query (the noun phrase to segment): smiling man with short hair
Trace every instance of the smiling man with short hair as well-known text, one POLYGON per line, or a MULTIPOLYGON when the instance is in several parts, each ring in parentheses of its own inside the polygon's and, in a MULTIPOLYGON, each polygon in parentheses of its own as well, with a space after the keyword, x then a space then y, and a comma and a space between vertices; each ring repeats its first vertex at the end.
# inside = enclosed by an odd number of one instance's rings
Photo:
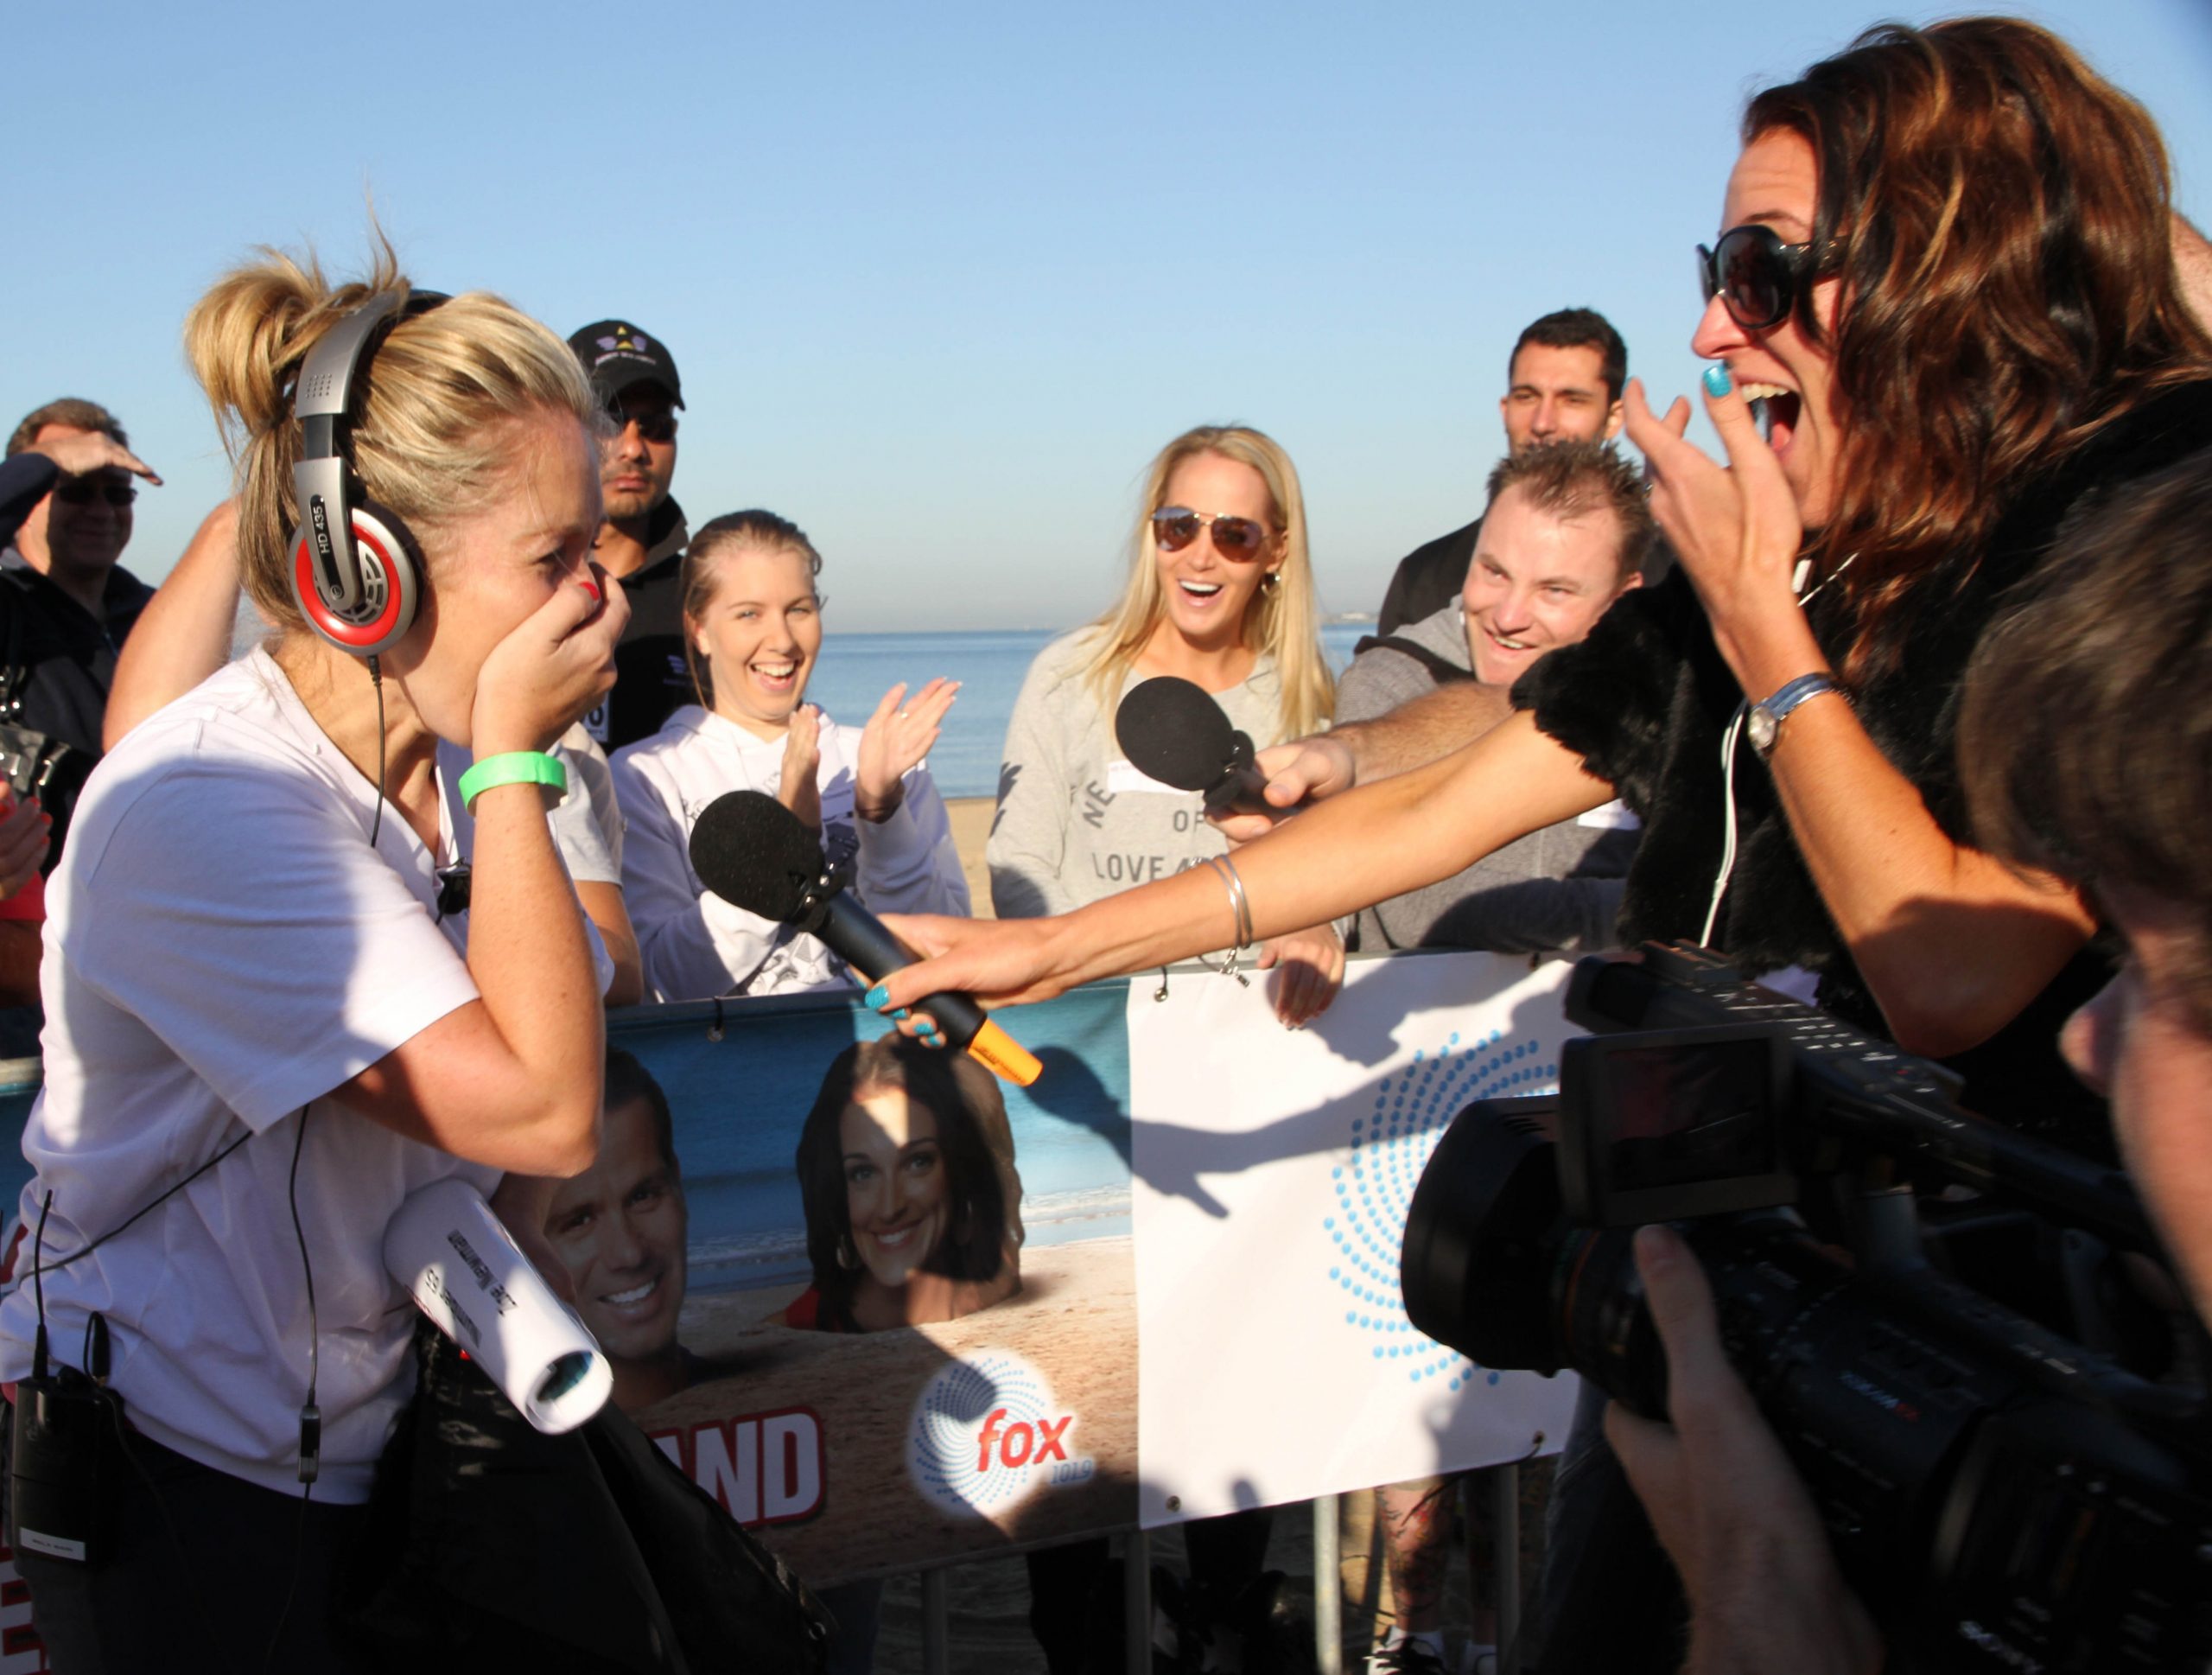
MULTIPOLYGON (((1609 441, 1618 434, 1623 421, 1622 394, 1627 374, 1627 352, 1623 340, 1604 316, 1585 307, 1548 314, 1523 328, 1509 359, 1509 383, 1499 405, 1510 454, 1560 443, 1609 441)), ((1484 519, 1480 519, 1418 548, 1399 564, 1377 616, 1377 634, 1387 635, 1446 606, 1460 589, 1484 519)))

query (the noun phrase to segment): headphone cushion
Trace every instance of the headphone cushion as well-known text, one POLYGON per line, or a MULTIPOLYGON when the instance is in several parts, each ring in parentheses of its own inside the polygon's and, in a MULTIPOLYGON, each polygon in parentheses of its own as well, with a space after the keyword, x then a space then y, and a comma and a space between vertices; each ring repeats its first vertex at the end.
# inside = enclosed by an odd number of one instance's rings
POLYGON ((386 652, 407 633, 416 615, 423 589, 423 568, 419 551, 404 520, 375 503, 364 501, 352 508, 352 529, 363 583, 361 605, 351 613, 341 613, 335 600, 324 593, 308 531, 303 527, 293 532, 290 579, 294 600, 310 628, 341 649, 363 658, 386 652))

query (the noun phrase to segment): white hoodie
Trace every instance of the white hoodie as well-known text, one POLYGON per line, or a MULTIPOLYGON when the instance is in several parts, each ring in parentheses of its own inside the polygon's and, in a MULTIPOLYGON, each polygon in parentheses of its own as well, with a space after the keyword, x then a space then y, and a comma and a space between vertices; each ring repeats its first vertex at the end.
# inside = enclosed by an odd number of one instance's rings
MULTIPOLYGON (((845 965, 814 939, 707 895, 690 861, 688 839, 697 816, 718 796, 741 788, 776 794, 782 771, 784 741, 760 739, 726 718, 693 704, 676 709, 658 734, 616 751, 612 767, 626 829, 621 860, 625 901, 639 940, 647 991, 661 1001, 694 1000, 734 994, 761 995, 855 984, 845 965)), ((862 732, 823 716, 817 776, 825 855, 833 863, 858 856, 853 894, 873 911, 968 914, 970 901, 945 809, 925 762, 906 772, 900 806, 880 825, 857 818, 854 812, 855 772, 862 732)))

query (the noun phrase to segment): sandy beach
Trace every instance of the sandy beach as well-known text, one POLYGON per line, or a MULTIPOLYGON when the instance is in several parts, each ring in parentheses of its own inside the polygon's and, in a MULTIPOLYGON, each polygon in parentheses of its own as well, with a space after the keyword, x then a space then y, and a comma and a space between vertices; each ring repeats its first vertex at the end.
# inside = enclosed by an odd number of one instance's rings
POLYGON ((984 851, 996 803, 990 798, 957 798, 945 799, 951 829, 969 886, 974 917, 994 917, 984 851))

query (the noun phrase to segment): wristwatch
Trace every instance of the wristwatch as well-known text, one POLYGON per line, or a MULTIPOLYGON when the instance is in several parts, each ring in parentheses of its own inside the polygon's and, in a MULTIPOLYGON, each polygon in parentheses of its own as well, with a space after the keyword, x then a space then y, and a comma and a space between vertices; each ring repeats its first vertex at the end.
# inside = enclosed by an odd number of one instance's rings
POLYGON ((1827 673, 1816 672, 1797 677, 1786 683, 1768 698, 1751 705, 1745 736, 1762 761, 1768 759, 1776 745, 1782 723, 1799 704, 1821 693, 1832 691, 1848 697, 1841 684, 1827 673))

